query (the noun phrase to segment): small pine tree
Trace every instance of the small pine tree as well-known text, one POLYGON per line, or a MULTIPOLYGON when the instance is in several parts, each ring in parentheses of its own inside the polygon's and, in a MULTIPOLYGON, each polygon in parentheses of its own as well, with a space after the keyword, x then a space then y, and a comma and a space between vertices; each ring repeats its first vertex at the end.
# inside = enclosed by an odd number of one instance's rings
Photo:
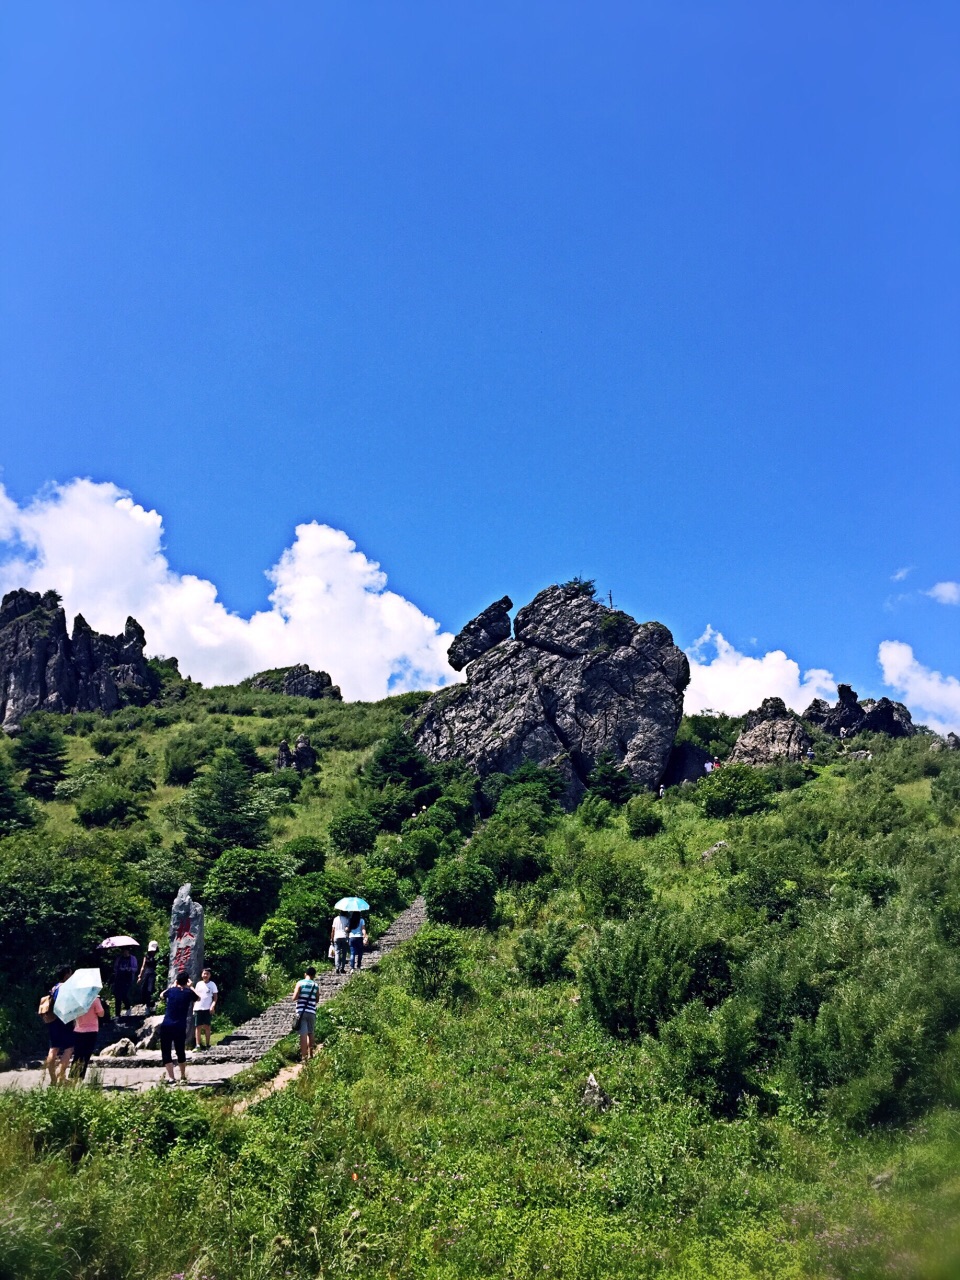
POLYGON ((56 784, 64 777, 66 770, 67 750, 64 736, 61 729, 50 715, 35 714, 25 718, 21 731, 13 743, 12 754, 15 767, 19 770, 27 770, 27 776, 23 785, 28 793, 38 798, 48 800, 52 798, 56 784))
POLYGON ((11 770, 5 760, 0 755, 0 837, 33 825, 34 817, 29 800, 22 789, 16 785, 11 770))

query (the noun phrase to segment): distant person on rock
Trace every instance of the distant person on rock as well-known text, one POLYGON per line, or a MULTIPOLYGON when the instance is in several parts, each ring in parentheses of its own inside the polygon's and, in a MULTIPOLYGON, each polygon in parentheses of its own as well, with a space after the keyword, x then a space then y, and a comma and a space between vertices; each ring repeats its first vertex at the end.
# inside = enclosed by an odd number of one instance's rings
POLYGON ((126 948, 122 948, 114 961, 112 985, 115 1005, 115 1016, 118 1020, 122 1015, 122 1010, 125 1006, 127 1015, 131 1014, 131 999, 134 980, 137 970, 136 957, 126 948))
POLYGON ((171 1050, 176 1050, 181 1082, 186 1082, 186 1061, 185 1050, 187 1019, 199 997, 190 984, 189 973, 185 970, 180 970, 177 975, 176 982, 162 993, 161 999, 165 1001, 164 1019, 159 1028, 159 1033, 162 1063, 166 1074, 161 1081, 171 1084, 175 1083, 171 1050))
POLYGON ((333 919, 331 931, 331 942, 334 948, 335 973, 346 973, 347 963, 350 916, 345 913, 338 913, 333 919))
POLYGON ((83 1080, 95 1048, 99 1032, 100 1019, 107 1017, 107 1011, 98 996, 87 1011, 76 1018, 74 1024, 74 1049, 70 1073, 71 1079, 83 1080))
POLYGON ((156 1001, 156 970, 158 958, 159 946, 155 940, 150 940, 137 979, 143 995, 148 1017, 153 1014, 156 1001))
POLYGON ((362 960, 367 941, 366 921, 359 912, 353 912, 350 916, 348 931, 348 938, 350 957, 350 971, 359 970, 362 966, 362 960))
MULTIPOLYGON (((72 1058, 74 1046, 74 1022, 64 1023, 55 1014, 51 1021, 47 1022, 49 1049, 44 1065, 49 1074, 51 1085, 63 1084, 72 1058)), ((67 980, 73 972, 72 966, 66 966, 58 970, 56 982, 49 992, 51 1013, 61 984, 67 980)))
POLYGON ((199 998, 194 1010, 195 1018, 195 1048, 198 1050, 205 1047, 210 1049, 212 1016, 215 1011, 218 997, 218 988, 216 983, 212 981, 211 971, 207 967, 202 971, 201 978, 194 989, 199 998))
POLYGON ((296 983, 293 994, 296 1009, 297 1029, 300 1039, 301 1060, 305 1062, 313 1057, 315 1045, 315 1021, 320 988, 316 980, 316 969, 312 966, 306 966, 304 973, 304 978, 296 983))

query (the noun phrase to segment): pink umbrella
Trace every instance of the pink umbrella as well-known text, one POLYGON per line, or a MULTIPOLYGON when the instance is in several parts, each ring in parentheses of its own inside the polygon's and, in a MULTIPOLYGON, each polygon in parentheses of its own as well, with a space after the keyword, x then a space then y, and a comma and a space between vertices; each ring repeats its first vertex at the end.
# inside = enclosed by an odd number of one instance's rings
POLYGON ((103 940, 99 946, 102 949, 122 947, 139 947, 140 945, 136 940, 129 936, 123 935, 109 937, 103 940))

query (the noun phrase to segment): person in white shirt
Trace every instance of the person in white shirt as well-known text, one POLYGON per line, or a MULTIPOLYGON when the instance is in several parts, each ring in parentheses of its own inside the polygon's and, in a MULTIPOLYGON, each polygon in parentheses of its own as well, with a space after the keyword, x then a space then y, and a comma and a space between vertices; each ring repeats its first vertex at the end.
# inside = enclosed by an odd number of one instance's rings
POLYGON ((346 913, 338 913, 333 919, 331 931, 331 942, 334 948, 335 973, 345 973, 347 967, 348 945, 348 939, 350 923, 350 916, 346 913))
POLYGON ((199 998, 194 1008, 196 1049, 209 1048, 211 1044, 211 1025, 213 1012, 215 1012, 218 995, 218 987, 211 977, 211 971, 205 968, 202 972, 201 979, 194 988, 199 998))

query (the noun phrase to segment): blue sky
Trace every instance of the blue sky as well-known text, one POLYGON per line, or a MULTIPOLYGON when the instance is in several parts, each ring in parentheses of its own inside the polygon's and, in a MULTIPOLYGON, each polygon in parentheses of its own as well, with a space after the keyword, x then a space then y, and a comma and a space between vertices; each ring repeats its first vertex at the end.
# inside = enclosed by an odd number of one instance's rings
MULTIPOLYGON (((874 693, 887 692, 877 648, 896 641, 947 697, 938 714, 959 719, 958 606, 924 593, 959 578, 960 14, 954 4, 436 3, 289 3, 7 6, 0 16, 0 463, 7 496, 5 585, 57 572, 69 601, 93 615, 111 609, 70 586, 72 569, 50 549, 65 504, 48 493, 43 536, 34 495, 82 476, 117 487, 163 520, 161 544, 171 573, 209 581, 240 619, 269 608, 267 571, 303 542, 294 528, 312 522, 344 532, 388 574, 390 589, 450 631, 506 591, 520 604, 546 583, 583 573, 635 616, 661 618, 688 647, 711 625, 742 655, 776 651, 874 693)), ((363 615, 347 606, 327 621, 348 630, 363 615)), ((86 552, 119 581, 107 545, 86 552)), ((312 555, 349 554, 332 538, 312 555)))

